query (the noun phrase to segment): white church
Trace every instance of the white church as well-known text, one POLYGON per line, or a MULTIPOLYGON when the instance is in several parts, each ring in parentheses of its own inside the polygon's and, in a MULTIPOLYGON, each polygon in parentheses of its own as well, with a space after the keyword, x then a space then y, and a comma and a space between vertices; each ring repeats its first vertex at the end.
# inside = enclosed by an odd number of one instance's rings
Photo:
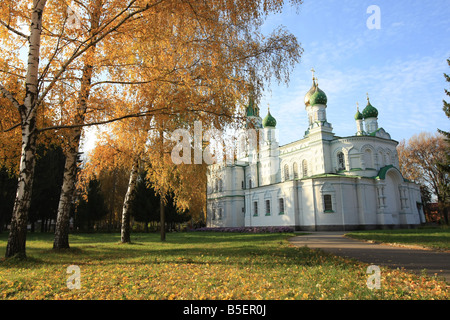
POLYGON ((214 164, 209 166, 207 181, 207 227, 251 227, 288 226, 300 230, 314 231, 331 230, 342 231, 362 229, 413 227, 425 222, 419 186, 404 179, 400 171, 396 147, 398 143, 378 124, 378 111, 367 98, 367 106, 360 112, 359 107, 354 118, 356 131, 354 136, 339 137, 334 134, 332 126, 326 117, 327 95, 318 87, 317 80, 313 75, 312 86, 305 96, 304 101, 309 123, 303 138, 279 147, 274 131, 277 124, 269 109, 264 120, 259 117, 259 109, 251 99, 246 111, 247 122, 262 132, 263 142, 253 146, 243 142, 237 154, 239 161, 227 164, 214 164))

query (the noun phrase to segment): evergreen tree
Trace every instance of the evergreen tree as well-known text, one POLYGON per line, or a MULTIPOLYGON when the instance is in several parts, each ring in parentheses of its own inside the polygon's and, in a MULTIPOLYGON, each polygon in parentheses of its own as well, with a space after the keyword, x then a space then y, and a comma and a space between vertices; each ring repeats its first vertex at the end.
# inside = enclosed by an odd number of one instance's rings
POLYGON ((7 168, 1 165, 0 170, 0 232, 2 231, 5 224, 6 223, 10 222, 14 203, 15 193, 17 186, 17 176, 7 168))
MULTIPOLYGON (((155 191, 150 185, 148 179, 147 181, 145 171, 139 176, 131 206, 131 213, 135 221, 143 222, 145 226, 145 232, 148 232, 148 224, 151 222, 160 222, 160 206, 161 204, 159 195, 155 191)), ((187 210, 181 213, 177 210, 174 199, 173 194, 166 196, 167 201, 164 207, 165 217, 165 225, 173 229, 175 224, 185 222, 191 220, 187 210)))
MULTIPOLYGON (((450 102, 448 102, 445 100, 443 100, 443 110, 447 117, 450 118, 450 102)), ((450 139, 450 132, 445 131, 437 129, 442 134, 446 136, 448 142, 450 139)), ((444 73, 444 76, 447 82, 450 82, 450 75, 444 73)), ((450 97, 450 91, 446 89, 444 89, 446 95, 450 97)), ((447 61, 447 62, 450 67, 450 57, 447 61)))
POLYGON ((107 215, 108 211, 101 189, 100 183, 97 179, 93 179, 89 181, 86 199, 83 197, 81 197, 75 215, 75 224, 77 228, 81 229, 85 229, 89 230, 93 227, 93 223, 100 220, 107 215))
POLYGON ((64 170, 65 157, 61 147, 56 145, 45 146, 40 144, 37 148, 37 155, 35 171, 29 216, 29 222, 31 223, 33 232, 35 222, 41 219, 41 232, 48 231, 49 230, 45 230, 45 221, 56 218, 57 211, 64 170))
MULTIPOLYGON (((439 132, 445 136, 445 140, 447 144, 446 161, 439 163, 439 167, 440 167, 442 171, 448 175, 450 175, 450 132, 438 129, 439 132)), ((450 103, 443 99, 443 111, 450 120, 450 103)), ((447 224, 449 223, 448 213, 449 205, 448 201, 444 204, 444 208, 442 208, 447 224)), ((441 187, 445 190, 446 198, 450 200, 450 187, 448 184, 441 187)), ((447 82, 450 82, 450 75, 444 73, 444 76, 447 82)), ((444 89, 446 95, 450 97, 450 90, 444 89)), ((450 57, 447 62, 450 67, 450 57)))
POLYGON ((148 224, 152 221, 158 221, 159 217, 159 209, 160 197, 155 193, 154 189, 149 186, 147 181, 145 177, 145 171, 139 176, 134 195, 131 205, 131 213, 135 220, 136 221, 144 223, 145 232, 148 232, 148 224))
POLYGON ((165 207, 166 221, 167 224, 173 229, 176 224, 186 222, 190 220, 191 218, 189 214, 188 210, 181 212, 176 208, 176 206, 173 195, 169 195, 167 198, 167 203, 165 207))

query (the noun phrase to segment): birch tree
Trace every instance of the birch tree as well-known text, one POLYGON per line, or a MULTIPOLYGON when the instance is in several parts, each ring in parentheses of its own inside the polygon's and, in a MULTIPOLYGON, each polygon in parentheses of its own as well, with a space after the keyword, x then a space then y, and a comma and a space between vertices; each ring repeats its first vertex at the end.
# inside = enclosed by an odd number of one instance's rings
POLYGON ((43 13, 46 4, 46 0, 34 0, 31 12, 30 34, 27 38, 23 33, 4 22, 2 24, 17 36, 27 39, 29 44, 28 60, 25 79, 25 94, 22 102, 19 102, 13 94, 4 85, 0 84, 0 90, 10 101, 19 112, 21 125, 22 139, 20 166, 17 191, 6 252, 6 258, 15 255, 25 255, 25 250, 27 223, 27 214, 30 204, 34 168, 35 164, 36 140, 37 134, 36 129, 36 112, 37 102, 39 98, 38 77, 43 13))
POLYGON ((21 127, 21 149, 18 184, 7 247, 5 256, 10 257, 16 255, 25 257, 27 218, 30 202, 36 151, 36 140, 39 132, 53 128, 37 128, 38 109, 46 103, 51 93, 60 81, 69 80, 72 76, 70 72, 73 65, 89 50, 132 19, 137 15, 163 2, 164 1, 108 1, 109 8, 116 15, 104 20, 93 37, 86 37, 81 40, 77 39, 76 35, 67 31, 67 5, 60 1, 35 0, 31 1, 4 1, 0 10, 0 35, 2 43, 0 62, 3 77, 0 83, 0 91, 17 111, 20 117, 20 122, 12 127, 3 131, 21 127), (11 79, 22 83, 23 88, 17 91, 13 91, 6 85, 11 79), (23 50, 27 50, 27 57, 26 64, 17 60, 23 50), (29 26, 29 32, 24 31, 24 26, 29 26), (40 67, 41 60, 45 64, 40 67))
MULTIPOLYGON (((186 122, 198 117, 200 111, 207 113, 211 125, 222 126, 236 114, 236 106, 245 99, 251 89, 259 95, 265 81, 288 79, 289 70, 299 59, 301 50, 295 38, 284 29, 278 29, 266 39, 261 33, 260 28, 267 14, 282 10, 284 3, 278 0, 230 1, 148 0, 95 0, 75 1, 71 4, 78 9, 73 12, 61 1, 32 0, 26 1, 6 1, 0 11, 0 34, 2 45, 0 90, 20 116, 20 122, 3 131, 21 128, 21 156, 19 170, 19 181, 6 253, 7 258, 17 254, 25 257, 26 228, 38 133, 59 131, 65 133, 68 154, 75 155, 82 127, 157 114, 172 115, 186 122), (119 115, 123 91, 139 89, 139 101, 146 104, 129 109, 130 113, 119 115), (106 103, 103 107, 90 109, 91 119, 88 115, 94 87, 107 95, 104 99, 118 102, 116 106, 106 103), (50 125, 37 126, 40 113, 46 113, 54 122, 50 125), (25 49, 28 54, 27 63, 16 60, 25 49), (250 81, 249 69, 258 70, 254 81, 250 81), (19 82, 19 90, 14 92, 8 83, 19 82), (153 88, 163 85, 164 90, 155 95, 153 88), (158 99, 156 107, 146 103, 158 99), (91 76, 95 70, 99 76, 95 79, 91 76), (25 31, 23 26, 29 26, 29 32, 25 31)), ((54 244, 55 248, 67 247, 67 214, 63 212, 70 200, 74 181, 72 157, 66 165, 67 176, 60 204, 61 212, 58 216, 58 228, 54 244)), ((300 0, 291 3, 299 4, 300 0)))

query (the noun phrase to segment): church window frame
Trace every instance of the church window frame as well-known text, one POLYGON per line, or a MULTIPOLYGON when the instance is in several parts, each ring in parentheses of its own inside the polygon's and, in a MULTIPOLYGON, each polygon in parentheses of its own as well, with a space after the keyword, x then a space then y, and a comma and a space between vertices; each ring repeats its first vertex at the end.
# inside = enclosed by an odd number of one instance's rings
POLYGON ((367 145, 362 148, 363 152, 364 169, 367 170, 374 170, 375 168, 374 157, 375 151, 370 147, 368 147, 367 145))
POLYGON ((280 198, 278 199, 279 211, 279 215, 283 215, 285 212, 285 207, 284 198, 280 198))
POLYGON ((336 193, 335 188, 334 188, 332 183, 328 182, 326 182, 322 185, 321 190, 322 209, 324 213, 334 213, 337 207, 336 198, 336 193))
POLYGON ((307 160, 303 160, 302 163, 302 173, 303 177, 308 177, 308 165, 307 160))
POLYGON ((290 179, 289 170, 289 168, 288 164, 285 164, 284 167, 284 180, 286 181, 290 179))
POLYGON ((333 198, 331 194, 324 194, 323 196, 324 212, 327 213, 332 213, 334 212, 333 207, 333 198))
POLYGON ((298 166, 297 162, 294 162, 293 167, 293 173, 294 179, 297 179, 299 177, 298 172, 298 166))
POLYGON ((340 171, 344 171, 346 169, 345 156, 343 152, 341 151, 337 153, 337 165, 338 163, 337 170, 340 171))
POLYGON ((253 201, 253 216, 258 216, 258 201, 253 201))
POLYGON ((271 206, 270 199, 266 199, 265 202, 265 210, 266 210, 265 214, 266 216, 270 216, 271 214, 271 206))

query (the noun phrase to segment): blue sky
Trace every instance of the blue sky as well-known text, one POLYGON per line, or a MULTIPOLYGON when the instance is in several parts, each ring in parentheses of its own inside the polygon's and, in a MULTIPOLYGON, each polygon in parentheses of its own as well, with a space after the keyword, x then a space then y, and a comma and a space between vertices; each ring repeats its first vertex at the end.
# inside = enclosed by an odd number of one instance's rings
POLYGON ((311 67, 315 68, 320 88, 328 95, 327 120, 332 123, 336 136, 354 136, 356 129, 354 118, 358 101, 361 111, 367 103, 366 91, 369 95, 371 104, 379 110, 378 123, 398 142, 422 131, 436 132, 437 128, 450 130, 450 121, 442 111, 443 101, 446 97, 443 89, 450 89, 442 73, 450 74, 446 59, 450 57, 450 0, 417 1, 353 0, 304 0, 298 10, 287 6, 283 13, 270 16, 264 27, 265 33, 281 25, 295 35, 304 50, 301 60, 292 72, 289 85, 272 83, 260 101, 261 117, 266 116, 268 104, 272 115, 276 118, 280 145, 285 144, 302 138, 307 127, 307 119, 303 100, 304 96, 311 86, 311 67), (374 4, 380 8, 380 29, 369 29, 365 23, 374 13, 367 13, 367 8, 374 4))

